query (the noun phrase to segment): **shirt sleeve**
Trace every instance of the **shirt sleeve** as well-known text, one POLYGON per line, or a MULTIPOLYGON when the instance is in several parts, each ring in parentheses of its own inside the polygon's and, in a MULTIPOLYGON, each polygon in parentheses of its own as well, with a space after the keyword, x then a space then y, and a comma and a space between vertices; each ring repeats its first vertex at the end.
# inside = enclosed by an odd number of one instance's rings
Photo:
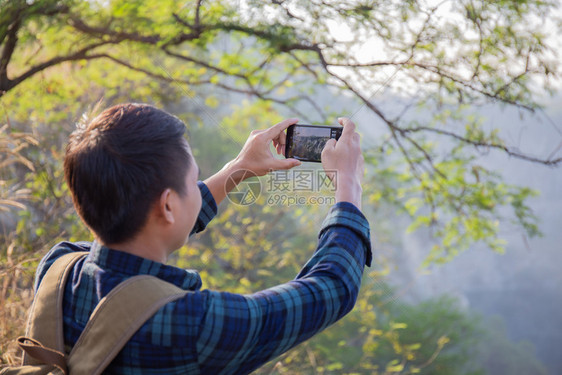
POLYGON ((193 229, 190 235, 203 231, 211 220, 216 216, 217 212, 217 207, 216 203, 212 194, 204 182, 198 180, 197 184, 201 192, 202 200, 202 206, 195 224, 193 229))
POLYGON ((196 343, 201 373, 228 374, 249 373, 263 364, 309 338, 340 319, 352 309, 356 301, 366 259, 370 264, 371 252, 368 221, 352 203, 340 202, 333 206, 323 224, 319 236, 317 251, 293 281, 250 295, 240 295, 222 292, 204 291, 200 294, 205 311, 196 343))

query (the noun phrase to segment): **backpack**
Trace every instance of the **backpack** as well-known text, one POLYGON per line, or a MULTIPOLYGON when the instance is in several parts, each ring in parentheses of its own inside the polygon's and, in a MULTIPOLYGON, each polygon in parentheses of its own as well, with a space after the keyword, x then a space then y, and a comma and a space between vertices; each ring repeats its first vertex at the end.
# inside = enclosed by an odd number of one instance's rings
POLYGON ((170 283, 148 275, 140 275, 129 278, 118 285, 105 297, 101 300, 90 317, 84 330, 69 355, 65 355, 63 333, 63 300, 65 283, 76 262, 86 256, 89 252, 74 252, 60 257, 48 270, 40 285, 31 308, 25 337, 20 337, 16 340, 24 353, 21 366, 0 366, 0 375, 32 374, 37 375, 55 374, 60 375, 96 375, 102 373, 138 329, 162 307, 166 304, 184 296, 187 292, 170 283))

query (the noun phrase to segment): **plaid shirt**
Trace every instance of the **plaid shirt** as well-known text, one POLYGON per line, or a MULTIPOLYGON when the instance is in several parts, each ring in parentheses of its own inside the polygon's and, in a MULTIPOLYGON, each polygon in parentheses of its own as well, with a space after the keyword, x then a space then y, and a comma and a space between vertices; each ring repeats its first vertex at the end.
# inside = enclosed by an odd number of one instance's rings
MULTIPOLYGON (((199 273, 163 264, 101 246, 97 242, 59 243, 42 260, 38 268, 35 282, 36 290, 49 266, 59 257, 73 251, 90 251, 89 255, 76 264, 66 286, 64 298, 64 336, 68 351, 76 342, 98 302, 122 281, 134 275, 150 274, 191 292, 183 298, 165 305, 135 334, 104 373, 124 374, 246 374, 319 332, 342 317, 352 309, 357 297, 364 265, 370 265, 371 253, 368 222, 355 206, 345 201, 333 206, 322 224, 317 251, 293 281, 249 295, 243 295, 200 289, 202 284, 199 273)), ((203 183, 198 182, 204 202, 193 232, 201 232, 216 214, 217 208, 211 193, 203 183)))

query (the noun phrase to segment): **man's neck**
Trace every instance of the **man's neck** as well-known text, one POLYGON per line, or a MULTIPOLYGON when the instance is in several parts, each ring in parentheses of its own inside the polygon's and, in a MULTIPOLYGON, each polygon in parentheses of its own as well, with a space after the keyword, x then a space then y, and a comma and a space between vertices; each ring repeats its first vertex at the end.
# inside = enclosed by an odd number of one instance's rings
POLYGON ((154 237, 139 235, 131 240, 122 243, 114 244, 104 244, 109 248, 127 253, 161 263, 166 263, 169 254, 165 246, 154 237))

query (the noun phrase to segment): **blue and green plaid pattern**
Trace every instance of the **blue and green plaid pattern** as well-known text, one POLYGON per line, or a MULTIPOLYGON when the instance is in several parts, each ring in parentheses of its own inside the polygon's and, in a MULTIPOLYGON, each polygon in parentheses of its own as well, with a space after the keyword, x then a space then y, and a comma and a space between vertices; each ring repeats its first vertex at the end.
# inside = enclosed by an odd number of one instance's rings
MULTIPOLYGON (((351 203, 341 202, 333 206, 322 225, 317 251, 293 281, 249 295, 243 295, 201 289, 201 279, 197 272, 170 266, 101 246, 97 242, 59 243, 42 260, 37 270, 36 289, 50 265, 59 257, 71 251, 90 251, 89 256, 77 263, 66 286, 64 300, 64 338, 68 349, 75 344, 97 304, 110 290, 129 277, 140 274, 153 275, 191 292, 185 298, 169 303, 158 311, 131 339, 104 373, 111 374, 246 374, 307 339, 341 318, 352 309, 357 297, 364 265, 371 265, 371 251, 368 222, 359 210, 351 203)), ((216 214, 217 208, 211 193, 203 183, 198 182, 204 202, 193 232, 202 231, 216 214)))

